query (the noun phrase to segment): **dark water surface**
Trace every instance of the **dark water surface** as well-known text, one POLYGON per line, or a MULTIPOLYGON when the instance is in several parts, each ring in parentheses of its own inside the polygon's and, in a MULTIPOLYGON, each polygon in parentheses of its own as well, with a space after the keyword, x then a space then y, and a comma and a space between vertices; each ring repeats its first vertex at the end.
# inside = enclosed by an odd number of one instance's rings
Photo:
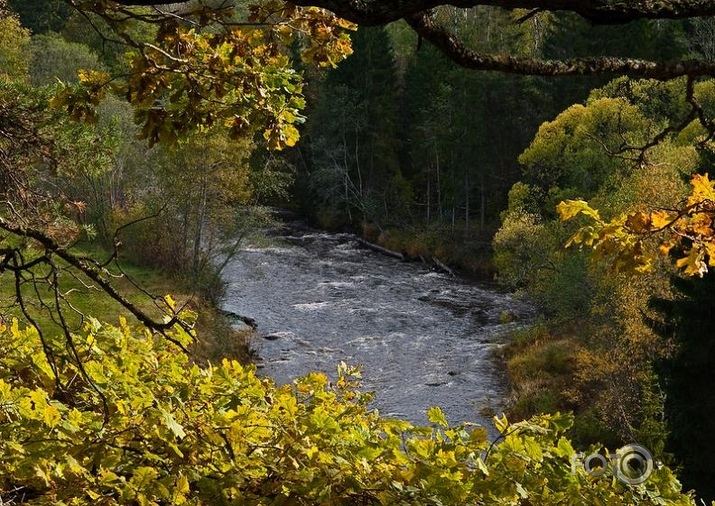
POLYGON ((406 263, 362 248, 352 235, 323 233, 293 222, 274 237, 277 246, 245 249, 228 265, 224 274, 229 286, 224 309, 256 319, 261 340, 258 344, 260 373, 269 375, 282 384, 313 370, 325 372, 334 377, 339 361, 363 366, 363 390, 376 391, 376 406, 383 415, 401 417, 420 424, 426 424, 425 412, 430 406, 441 405, 450 423, 475 422, 491 427, 490 417, 483 414, 484 408, 500 411, 508 391, 504 374, 490 357, 492 350, 502 342, 506 332, 533 316, 528 305, 490 287, 450 277, 417 263, 406 263), (508 312, 516 320, 511 323, 501 323, 508 312))

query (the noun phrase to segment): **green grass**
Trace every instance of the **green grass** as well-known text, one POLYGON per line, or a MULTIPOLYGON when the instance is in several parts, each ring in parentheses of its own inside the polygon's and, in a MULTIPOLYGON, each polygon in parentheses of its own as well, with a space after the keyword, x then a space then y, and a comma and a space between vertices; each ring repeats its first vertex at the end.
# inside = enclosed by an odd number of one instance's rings
MULTIPOLYGON (((163 321, 167 307, 163 301, 164 295, 170 294, 179 308, 185 307, 197 312, 199 316, 196 327, 201 342, 192 348, 192 352, 197 360, 214 360, 226 356, 248 362, 253 356, 250 333, 237 332, 214 308, 207 305, 192 293, 190 287, 186 284, 159 270, 126 262, 120 262, 120 268, 112 262, 107 268, 106 277, 120 294, 155 321, 163 321)), ((121 316, 125 317, 130 325, 140 325, 139 319, 88 278, 59 259, 55 259, 58 267, 58 291, 66 298, 58 305, 49 266, 40 264, 32 269, 33 282, 28 275, 21 288, 21 297, 27 313, 35 324, 46 334, 63 333, 58 306, 69 329, 73 332, 79 330, 89 316, 102 322, 116 324, 121 316)), ((22 325, 32 324, 24 313, 18 300, 14 273, 6 271, 0 274, 0 316, 8 321, 16 317, 22 325)), ((103 261, 110 255, 93 244, 84 244, 73 249, 72 253, 91 257, 103 261)))
MULTIPOLYGON (((55 259, 58 268, 57 272, 58 292, 65 297, 67 303, 59 303, 70 327, 75 327, 82 322, 83 317, 92 316, 100 320, 115 323, 121 314, 131 321, 138 323, 132 314, 88 278, 59 259, 55 259)), ((50 266, 40 264, 31 270, 34 281, 27 275, 27 281, 22 284, 20 294, 30 316, 43 330, 52 331, 60 330, 55 312, 57 305, 56 296, 50 266)), ((155 305, 152 298, 138 289, 114 266, 110 266, 106 277, 111 280, 112 285, 130 301, 156 318, 161 318, 161 312, 155 305)), ((0 275, 0 297, 3 301, 2 308, 5 318, 15 317, 24 323, 29 323, 18 302, 14 273, 6 271, 0 275)), ((169 280, 150 269, 125 264, 123 268, 129 276, 148 289, 161 295, 177 291, 169 280)), ((93 253, 95 258, 107 257, 106 253, 99 255, 97 250, 89 252, 86 248, 72 250, 74 254, 83 255, 93 253)))

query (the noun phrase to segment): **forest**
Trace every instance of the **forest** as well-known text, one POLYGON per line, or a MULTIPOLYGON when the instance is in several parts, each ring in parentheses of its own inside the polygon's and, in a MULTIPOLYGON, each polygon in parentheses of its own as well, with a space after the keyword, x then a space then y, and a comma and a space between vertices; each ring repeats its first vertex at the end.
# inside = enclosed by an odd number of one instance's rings
POLYGON ((435 2, 236 1, 206 0, 165 4, 150 1, 0 0, 0 500, 4 504, 498 504, 502 505, 613 504, 691 505, 714 500, 715 398, 709 391, 714 345, 715 179, 708 178, 715 155, 715 10, 708 2, 673 0, 659 7, 596 0, 565 8, 556 0, 435 2), (450 425, 439 407, 429 409, 424 426, 381 416, 370 408, 371 395, 360 390, 360 369, 341 362, 335 382, 316 372, 279 387, 251 366, 250 330, 237 331, 218 309, 226 288, 221 271, 246 242, 276 223, 273 208, 288 209, 327 230, 348 231, 411 260, 445 267, 471 279, 495 284, 538 306, 540 318, 514 332, 496 358, 507 371, 512 392, 507 412, 493 418, 501 438, 491 443, 483 427, 450 425), (637 480, 643 468, 613 468, 598 476, 573 463, 578 450, 605 454, 634 442, 653 453, 646 481, 637 480))

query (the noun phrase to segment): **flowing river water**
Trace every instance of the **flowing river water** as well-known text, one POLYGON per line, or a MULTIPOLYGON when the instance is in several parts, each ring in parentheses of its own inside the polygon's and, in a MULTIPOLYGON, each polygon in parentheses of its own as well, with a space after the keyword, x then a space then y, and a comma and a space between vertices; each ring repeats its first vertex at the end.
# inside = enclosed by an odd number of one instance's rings
POLYGON ((354 235, 324 233, 294 222, 277 232, 271 247, 246 247, 227 265, 224 275, 228 288, 224 309, 256 319, 260 338, 257 344, 260 371, 282 384, 310 371, 323 371, 333 378, 339 361, 362 366, 362 390, 376 392, 375 406, 383 415, 400 417, 422 425, 427 423, 425 412, 431 406, 440 405, 450 423, 473 422, 492 428, 490 412, 500 411, 508 394, 508 386, 504 373, 491 357, 494 347, 503 344, 509 330, 521 325, 533 315, 532 307, 487 285, 478 284, 433 271, 426 265, 402 262, 361 247, 354 235))

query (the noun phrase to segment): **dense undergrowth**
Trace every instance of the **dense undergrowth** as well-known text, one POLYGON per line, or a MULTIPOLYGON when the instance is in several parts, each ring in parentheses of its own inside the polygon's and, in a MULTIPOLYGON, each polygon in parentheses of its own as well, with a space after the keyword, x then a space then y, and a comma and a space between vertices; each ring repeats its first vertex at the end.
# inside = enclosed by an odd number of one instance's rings
MULTIPOLYGON (((680 239, 667 242, 650 223, 650 218, 693 202, 690 192, 709 194, 713 144, 697 121, 683 123, 688 128, 674 129, 689 106, 682 82, 637 81, 619 78, 594 91, 584 103, 573 105, 543 126, 519 159, 523 167, 523 180, 512 187, 500 230, 494 235, 494 262, 503 284, 532 299, 545 315, 540 325, 521 331, 503 351, 513 388, 512 417, 527 417, 537 413, 572 410, 577 418, 570 436, 582 443, 599 440, 615 445, 634 440, 650 448, 659 459, 682 468, 683 482, 706 499, 715 497, 712 479, 700 471, 712 458, 712 450, 706 443, 691 444, 692 434, 712 434, 712 402, 705 376, 713 355, 708 343, 712 334, 702 315, 711 313, 712 298, 703 254, 698 258, 696 245, 701 238, 708 238, 711 215, 703 213, 697 217, 707 225, 696 233, 677 233, 680 239), (605 223, 601 230, 582 214, 568 221, 568 205, 582 205, 605 223), (648 216, 647 234, 635 235, 640 230, 631 216, 648 216), (678 400, 693 396, 687 418, 681 414, 685 407, 678 400), (652 146, 646 142, 665 125, 665 134, 652 146), (620 149, 630 150, 640 156, 616 156, 620 149), (684 282, 682 274, 695 278, 684 282), (569 244, 582 247, 566 249, 569 244)), ((690 92, 710 108, 713 103, 713 80, 695 83, 690 92)))

